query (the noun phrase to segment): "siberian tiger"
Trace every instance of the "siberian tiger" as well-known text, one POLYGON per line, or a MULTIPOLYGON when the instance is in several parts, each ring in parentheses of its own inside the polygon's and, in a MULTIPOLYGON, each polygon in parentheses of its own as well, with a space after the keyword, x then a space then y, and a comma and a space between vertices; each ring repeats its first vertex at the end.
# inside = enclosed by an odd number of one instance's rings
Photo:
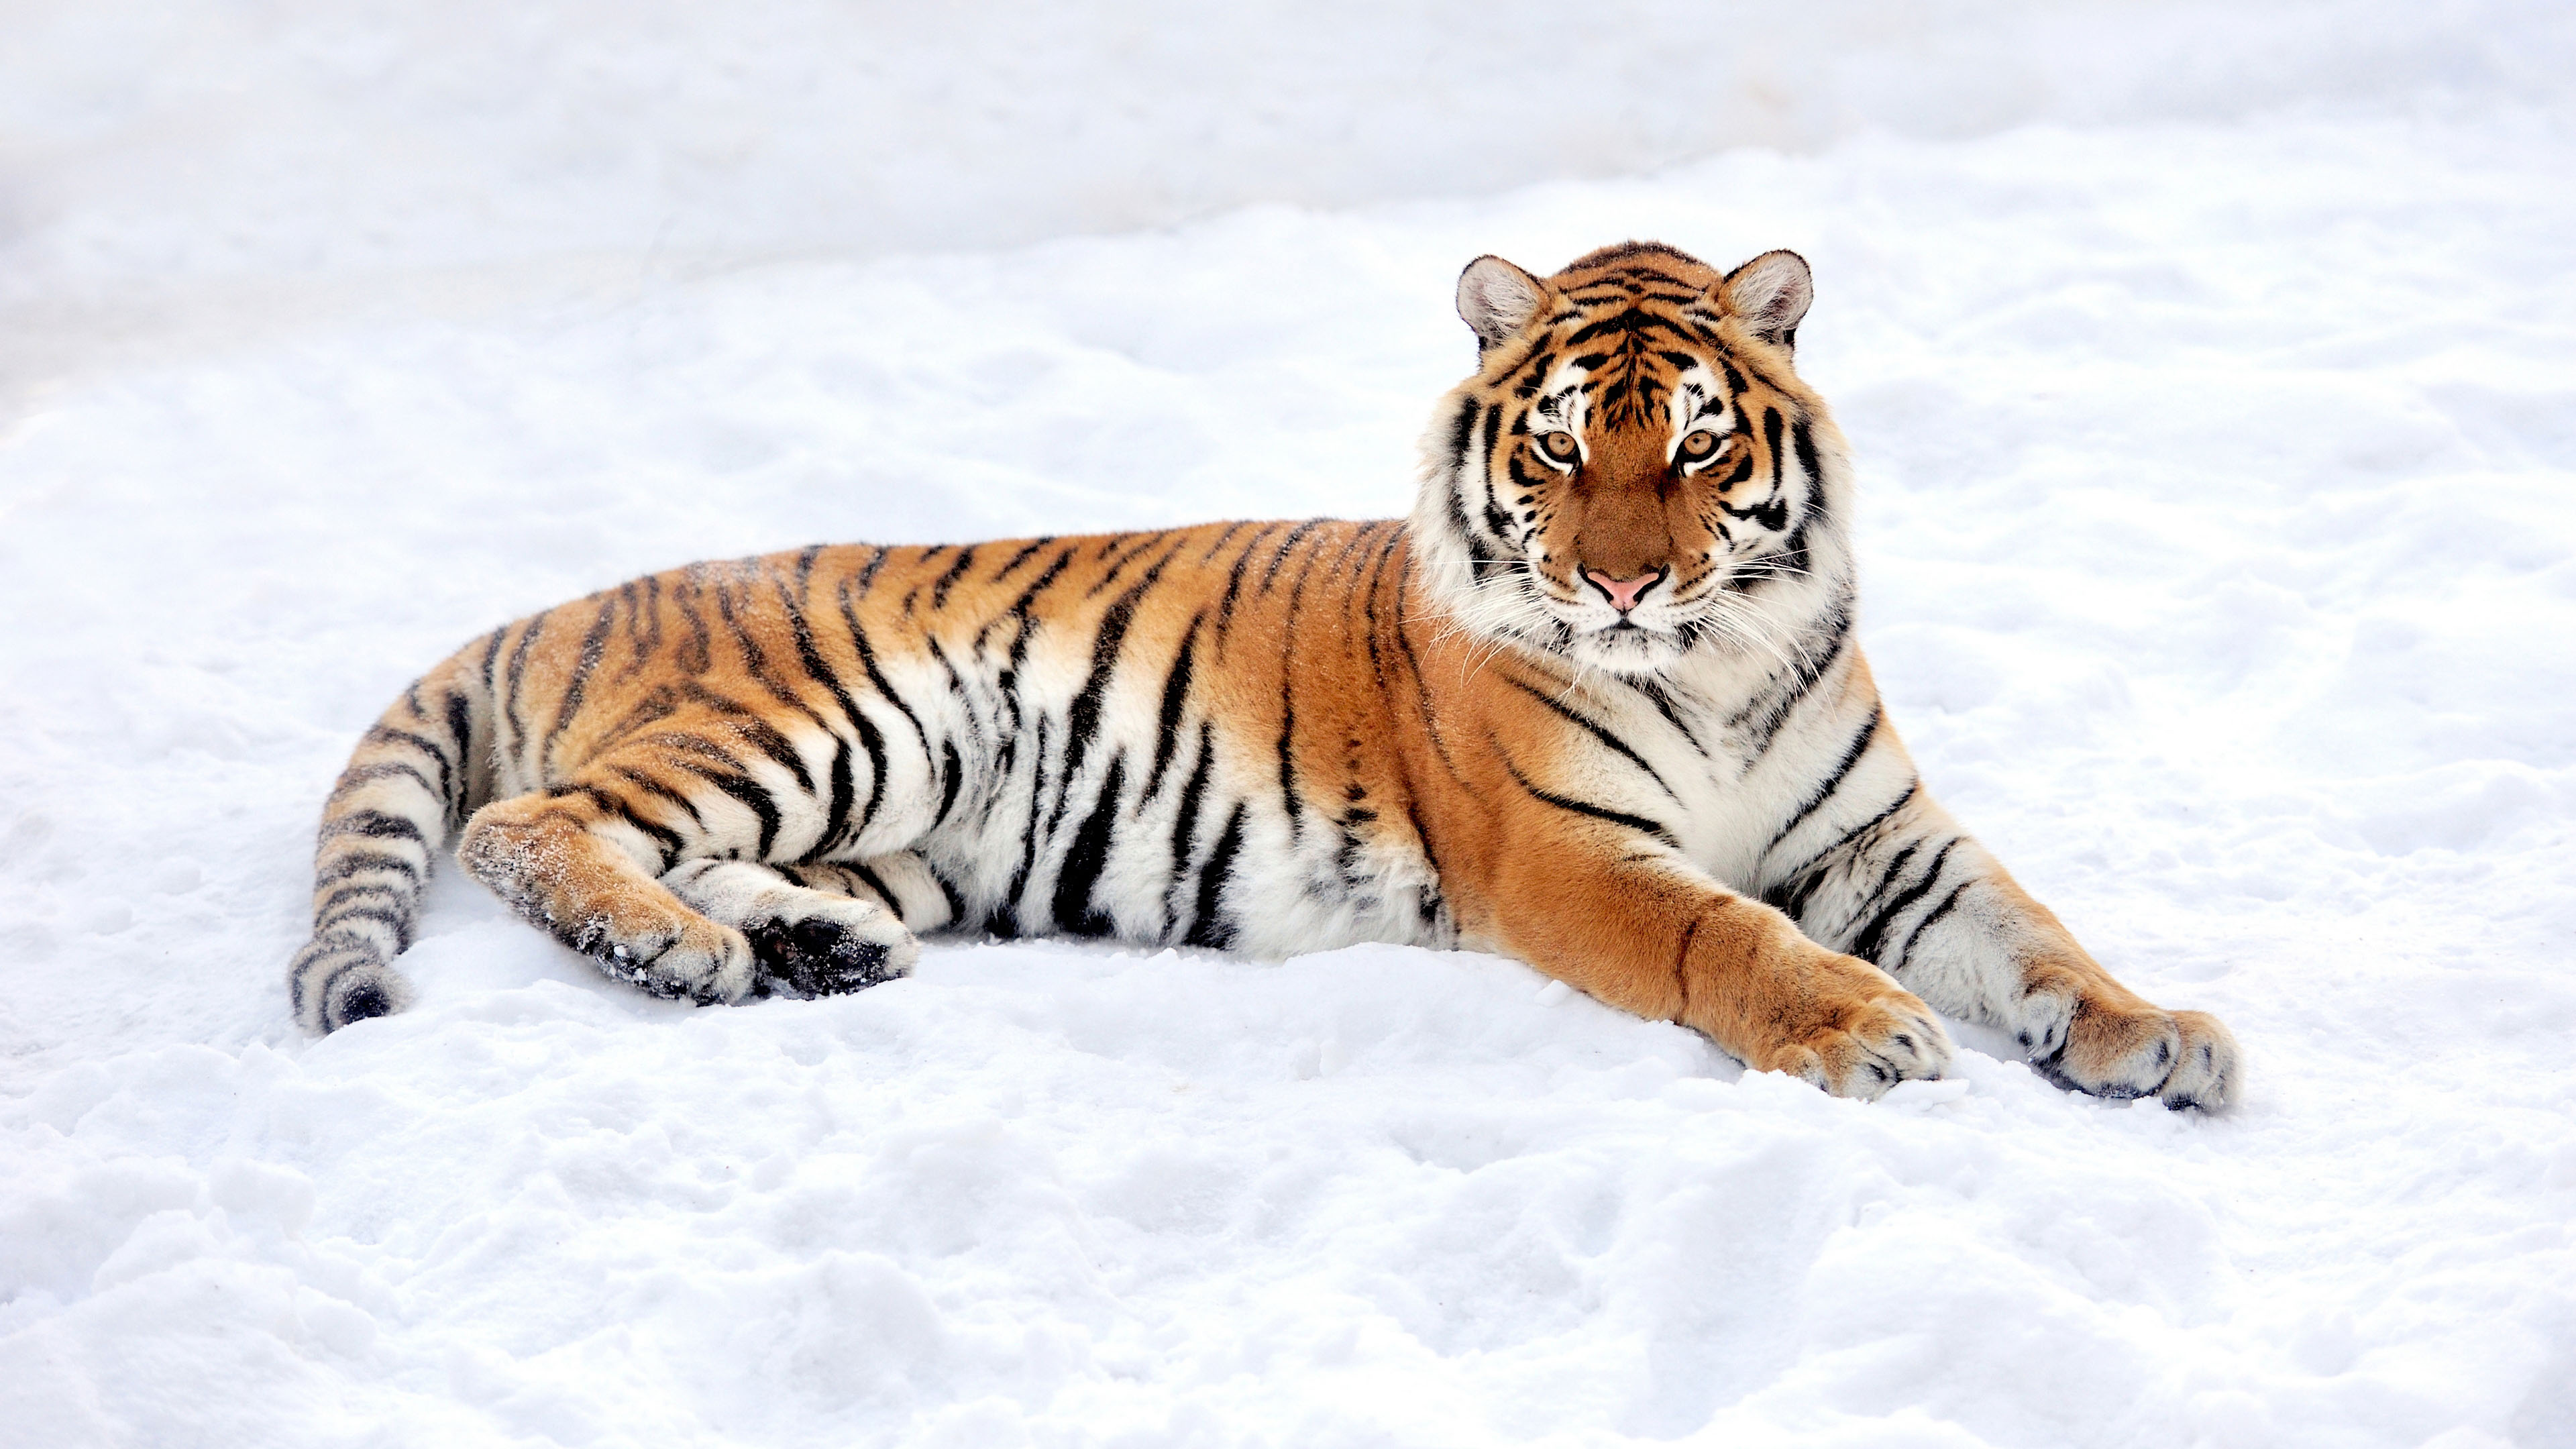
POLYGON ((315 1032, 401 1009, 411 993, 397 972, 433 853, 458 829, 460 863, 522 916, 644 991, 702 1002, 851 991, 910 970, 918 932, 1056 933, 1284 955, 1370 940, 1502 952, 1631 1013, 1692 1026, 1742 1062, 1862 1098, 1944 1072, 1953 1048, 1935 1011, 2003 1028, 2051 1080, 2090 1093, 2217 1109, 2240 1092, 2239 1049, 2216 1018, 2154 1007, 2117 983, 1922 787, 1855 642, 1850 470, 1840 432, 1792 364, 1812 281, 1800 256, 1776 250, 1723 274, 1668 246, 1636 242, 1595 251, 1544 280, 1490 255, 1464 269, 1456 301, 1479 346, 1478 368, 1437 406, 1409 519, 1269 522, 931 547, 823 546, 654 574, 498 629, 434 668, 383 713, 330 795, 319 837, 312 938, 291 963, 293 1012, 315 1032))

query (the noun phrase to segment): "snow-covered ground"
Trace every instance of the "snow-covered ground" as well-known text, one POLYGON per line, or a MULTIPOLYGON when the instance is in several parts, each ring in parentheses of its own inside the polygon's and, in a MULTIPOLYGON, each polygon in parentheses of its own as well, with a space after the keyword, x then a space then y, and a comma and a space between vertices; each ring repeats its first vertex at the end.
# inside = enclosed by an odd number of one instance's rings
POLYGON ((1642 5, 1573 31, 1534 6, 1256 8, 1218 28, 1183 6, 895 10, 649 6, 20 7, 0 63, 0 1431, 7 1445, 1896 1445, 2576 1445, 2576 110, 2576 26, 2544 5, 1988 5, 1938 17, 1860 3, 1733 15, 1642 5), (1800 365, 1836 405, 1861 462, 1866 645, 1898 721, 1943 798, 2133 986, 2230 1021, 2255 1070, 2247 1105, 2219 1119, 2061 1095, 1968 1029, 1958 1078, 1862 1107, 1739 1069, 1690 1033, 1617 1015, 1498 959, 1371 947, 1277 962, 1055 944, 934 941, 917 977, 850 998, 689 1011, 611 984, 448 872, 406 965, 421 1005, 316 1043, 288 1025, 281 968, 303 933, 311 821, 354 737, 410 675, 492 623, 654 567, 826 539, 922 540, 1408 506, 1414 434, 1472 352, 1448 298, 1459 265, 1490 250, 1539 269, 1632 234, 1730 261, 1785 244, 1818 271, 1800 365), (1663 95, 1698 60, 1705 103, 1663 95))

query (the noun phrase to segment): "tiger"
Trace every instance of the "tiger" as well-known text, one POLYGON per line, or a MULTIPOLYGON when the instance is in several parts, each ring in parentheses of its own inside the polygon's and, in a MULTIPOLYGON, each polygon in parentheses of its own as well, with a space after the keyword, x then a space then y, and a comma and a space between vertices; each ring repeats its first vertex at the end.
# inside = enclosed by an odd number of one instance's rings
POLYGON ((1624 1012, 1690 1027, 1743 1064, 1864 1100, 1951 1069, 1947 1016, 2005 1032, 2041 1077, 2072 1091, 2216 1111, 2241 1095, 2241 1052, 2216 1017, 2156 1007, 2122 985, 1929 795, 1882 704, 1858 641, 1849 447, 1794 359, 1814 285, 1804 258, 1776 249, 1723 273, 1667 244, 1633 241, 1590 252, 1544 279, 1490 254, 1465 267, 1455 292, 1478 362, 1436 406, 1407 518, 1274 521, 932 546, 823 545, 654 573, 495 629, 427 672, 381 714, 329 794, 317 842, 312 933, 288 972, 293 1015, 314 1034, 403 1009, 414 994, 392 963, 412 940, 430 860, 454 834, 457 861, 514 912, 643 992, 704 1004, 849 993, 911 972, 926 932, 1106 938, 1275 958, 1374 941, 1508 956, 1624 1012))

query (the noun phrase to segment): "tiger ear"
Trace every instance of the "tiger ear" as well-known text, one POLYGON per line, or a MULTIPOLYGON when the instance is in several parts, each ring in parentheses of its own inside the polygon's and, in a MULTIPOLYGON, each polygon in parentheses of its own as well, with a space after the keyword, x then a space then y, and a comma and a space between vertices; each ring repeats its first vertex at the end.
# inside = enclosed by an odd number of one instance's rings
POLYGON ((1460 315, 1477 335, 1480 351, 1514 338, 1538 312, 1547 296, 1547 285, 1499 256, 1485 255, 1471 262, 1462 272, 1457 289, 1456 306, 1460 315))
POLYGON ((1776 346, 1794 347, 1796 329, 1812 303, 1812 276, 1807 263, 1795 251, 1774 250, 1746 262, 1725 276, 1720 291, 1726 309, 1740 318, 1750 331, 1776 346))

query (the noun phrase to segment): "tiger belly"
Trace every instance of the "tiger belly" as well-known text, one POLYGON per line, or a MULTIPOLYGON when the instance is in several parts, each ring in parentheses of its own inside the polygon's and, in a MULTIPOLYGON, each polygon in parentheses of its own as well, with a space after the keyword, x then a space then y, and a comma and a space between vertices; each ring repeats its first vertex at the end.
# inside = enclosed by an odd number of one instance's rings
POLYGON ((913 549, 836 548, 690 568, 636 583, 495 635, 486 651, 504 763, 500 794, 558 801, 622 844, 643 874, 661 874, 688 857, 723 856, 780 864, 853 862, 914 852, 946 892, 948 923, 1009 935, 1066 934, 1282 955, 1367 940, 1446 945, 1456 936, 1414 828, 1391 720, 1405 691, 1383 670, 1401 561, 1396 525, 1317 521, 913 549))
MULTIPOLYGON (((910 660, 886 675, 896 695, 944 701, 922 751, 953 752, 963 783, 917 838, 916 848, 960 898, 959 919, 1002 935, 1055 934, 1230 949, 1272 957, 1366 941, 1446 945, 1456 936, 1411 817, 1392 719, 1404 692, 1369 663, 1372 649, 1383 659, 1398 556, 1392 524, 1274 523, 1082 541, 1057 547, 1019 592, 1002 597, 1016 571, 1004 569, 984 596, 953 596, 910 660), (1069 607, 1042 613, 1021 602, 1064 594, 1069 607), (1056 560, 1074 577, 1046 577, 1056 560)), ((872 587, 893 627, 919 605, 881 580, 872 587)), ((945 768, 928 769, 920 793, 946 789, 945 768)))

